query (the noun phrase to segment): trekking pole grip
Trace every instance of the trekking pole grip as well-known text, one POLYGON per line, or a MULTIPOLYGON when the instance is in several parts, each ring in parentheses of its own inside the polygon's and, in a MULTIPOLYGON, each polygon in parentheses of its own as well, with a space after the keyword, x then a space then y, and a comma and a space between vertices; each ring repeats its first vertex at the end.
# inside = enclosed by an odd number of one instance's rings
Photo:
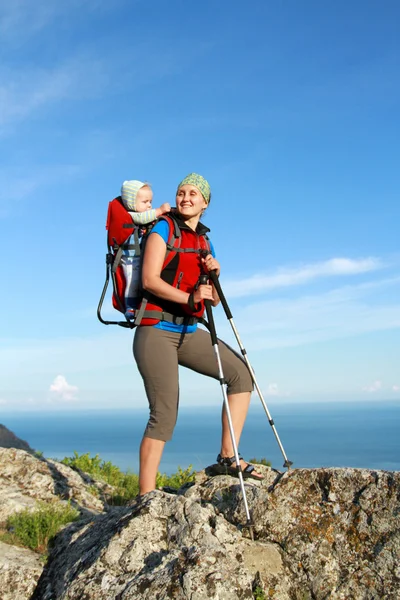
POLYGON ((215 270, 213 270, 209 272, 209 274, 210 278, 216 290, 221 302, 224 309, 226 315, 228 319, 232 319, 233 317, 231 312, 220 284, 218 276, 215 270))
MULTIPOLYGON (((212 345, 214 346, 218 343, 215 325, 212 309, 211 300, 204 300, 209 328, 211 339, 212 345)), ((199 283, 201 285, 208 285, 208 275, 204 273, 200 276, 199 283)))

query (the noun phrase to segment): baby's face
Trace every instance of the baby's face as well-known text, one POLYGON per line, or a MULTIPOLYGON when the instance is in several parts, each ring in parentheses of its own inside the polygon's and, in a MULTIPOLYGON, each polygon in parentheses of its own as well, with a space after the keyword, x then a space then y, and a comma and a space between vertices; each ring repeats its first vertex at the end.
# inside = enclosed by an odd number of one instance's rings
POLYGON ((152 205, 153 192, 150 188, 146 187, 142 187, 138 192, 136 198, 136 212, 144 212, 151 209, 152 205))

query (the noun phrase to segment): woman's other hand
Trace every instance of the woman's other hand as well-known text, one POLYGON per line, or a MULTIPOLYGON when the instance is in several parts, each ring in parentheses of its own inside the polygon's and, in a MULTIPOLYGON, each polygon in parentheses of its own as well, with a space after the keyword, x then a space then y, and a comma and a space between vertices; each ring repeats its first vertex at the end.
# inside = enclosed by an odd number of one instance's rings
POLYGON ((215 271, 218 276, 219 276, 220 272, 220 266, 218 261, 210 254, 208 254, 205 258, 201 258, 202 263, 205 268, 206 272, 215 271))

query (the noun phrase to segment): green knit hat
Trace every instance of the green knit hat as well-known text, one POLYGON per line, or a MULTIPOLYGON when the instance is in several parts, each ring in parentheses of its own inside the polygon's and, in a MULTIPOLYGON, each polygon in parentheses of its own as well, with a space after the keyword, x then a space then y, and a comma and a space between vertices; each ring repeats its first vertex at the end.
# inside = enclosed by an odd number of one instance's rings
POLYGON ((184 185, 192 185, 198 188, 207 204, 209 204, 211 199, 211 191, 210 186, 206 179, 200 175, 195 173, 191 173, 184 178, 178 185, 178 190, 184 185))

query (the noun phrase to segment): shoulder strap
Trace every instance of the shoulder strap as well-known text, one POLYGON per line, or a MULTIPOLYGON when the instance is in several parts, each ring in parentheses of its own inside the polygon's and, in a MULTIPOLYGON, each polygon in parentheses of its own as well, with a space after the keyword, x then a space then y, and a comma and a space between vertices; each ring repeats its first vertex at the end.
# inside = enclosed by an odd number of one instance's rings
POLYGON ((177 222, 171 215, 164 215, 159 218, 167 222, 169 229, 167 244, 167 248, 165 257, 163 265, 163 269, 170 263, 176 252, 180 251, 181 239, 182 238, 181 231, 177 222))

